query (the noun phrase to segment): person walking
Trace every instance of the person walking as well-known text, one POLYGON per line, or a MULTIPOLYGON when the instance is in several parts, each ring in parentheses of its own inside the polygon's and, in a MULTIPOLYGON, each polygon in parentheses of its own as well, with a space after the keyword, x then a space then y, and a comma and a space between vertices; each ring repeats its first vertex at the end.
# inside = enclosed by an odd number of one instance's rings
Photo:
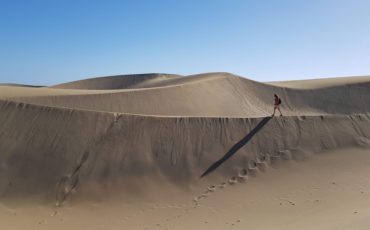
POLYGON ((280 106, 282 102, 280 97, 276 94, 274 94, 274 108, 273 112, 272 117, 275 116, 276 109, 280 112, 280 116, 282 116, 281 109, 280 111, 280 106))

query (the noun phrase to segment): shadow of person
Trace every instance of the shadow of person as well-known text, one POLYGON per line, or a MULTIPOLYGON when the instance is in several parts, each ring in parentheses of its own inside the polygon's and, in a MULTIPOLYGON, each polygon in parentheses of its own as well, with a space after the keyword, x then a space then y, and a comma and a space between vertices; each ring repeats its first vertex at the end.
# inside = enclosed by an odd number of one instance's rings
POLYGON ((273 117, 266 117, 260 121, 255 128, 244 137, 242 139, 229 149, 229 150, 222 158, 218 160, 209 167, 201 176, 201 178, 208 175, 209 174, 215 170, 232 156, 241 148, 245 145, 252 139, 254 135, 260 131, 270 120, 273 117))

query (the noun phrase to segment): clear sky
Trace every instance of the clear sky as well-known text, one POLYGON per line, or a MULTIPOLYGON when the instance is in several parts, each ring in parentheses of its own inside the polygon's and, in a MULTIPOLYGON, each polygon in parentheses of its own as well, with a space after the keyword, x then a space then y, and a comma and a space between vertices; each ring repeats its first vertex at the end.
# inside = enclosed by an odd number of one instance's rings
POLYGON ((206 72, 229 72, 260 81, 284 80, 355 75, 370 75, 370 0, 254 0, 133 0, 129 1, 95 0, 0 0, 0 82, 32 84, 52 84, 99 76, 122 74, 157 72, 163 73, 190 74, 206 72))

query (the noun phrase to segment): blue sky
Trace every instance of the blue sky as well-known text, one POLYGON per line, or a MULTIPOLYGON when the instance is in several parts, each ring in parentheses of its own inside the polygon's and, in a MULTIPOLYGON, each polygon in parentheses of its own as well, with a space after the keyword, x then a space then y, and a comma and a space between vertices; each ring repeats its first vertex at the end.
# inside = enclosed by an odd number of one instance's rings
POLYGON ((269 1, 261 0, 134 0, 130 1, 58 0, 0 0, 0 82, 48 85, 91 77, 122 74, 157 72, 163 73, 190 74, 206 72, 229 72, 259 81, 267 81, 357 75, 370 75, 370 0, 273 0, 269 1))

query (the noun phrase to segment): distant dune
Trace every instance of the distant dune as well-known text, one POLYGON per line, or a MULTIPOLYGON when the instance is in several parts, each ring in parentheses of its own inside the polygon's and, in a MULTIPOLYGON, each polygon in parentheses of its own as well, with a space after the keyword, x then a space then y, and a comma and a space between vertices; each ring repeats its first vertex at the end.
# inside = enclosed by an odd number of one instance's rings
POLYGON ((279 83, 267 84, 257 82, 226 73, 212 73, 182 77, 171 75, 155 75, 157 74, 120 76, 101 78, 97 78, 58 85, 51 88, 29 89, 18 89, 3 93, 0 96, 9 100, 47 106, 96 111, 143 115, 190 117, 263 117, 271 114, 271 98, 274 93, 279 94, 284 101, 283 106, 284 114, 289 116, 312 115, 319 115, 365 113, 370 110, 370 97, 368 97, 370 85, 369 77, 344 82, 339 78, 331 81, 332 87, 321 80, 303 81, 303 86, 310 83, 317 86, 312 89, 300 89, 277 86, 279 83), (322 82, 326 87, 317 87, 322 82))
MULTIPOLYGON (((365 210, 356 196, 362 196, 362 204, 370 204, 369 169, 364 166, 370 161, 370 76, 283 82, 261 83, 227 73, 208 73, 188 76, 157 74, 123 75, 89 79, 61 84, 49 87, 38 87, 0 84, 0 202, 4 204, 0 217, 7 218, 10 227, 10 203, 23 208, 23 202, 61 206, 82 207, 64 216, 76 216, 84 207, 89 214, 87 203, 102 199, 101 208, 113 213, 108 218, 119 218, 112 209, 122 210, 118 203, 137 202, 138 206, 128 210, 142 211, 140 221, 137 216, 125 219, 132 229, 143 229, 148 226, 166 226, 170 229, 198 228, 206 223, 214 229, 225 229, 235 225, 243 229, 248 226, 266 226, 258 229, 339 229, 352 229, 343 222, 324 225, 320 217, 313 215, 314 223, 309 218, 301 216, 317 212, 317 206, 324 201, 323 211, 327 218, 350 215, 365 210), (180 203, 187 202, 174 211, 167 206, 160 211, 161 216, 145 218, 148 204, 156 201, 168 205, 165 200, 180 203), (276 92, 282 99, 282 111, 284 116, 267 119, 272 113, 273 96, 276 92), (343 210, 330 199, 336 196, 342 202, 355 210, 343 210), (220 165, 200 180, 201 174, 218 160, 220 165), (293 214, 302 222, 278 222, 293 214), (252 178, 251 183, 259 191, 243 187, 248 178, 252 178), (248 213, 248 205, 262 215, 242 214, 238 212, 248 213), (277 216, 269 217, 269 211, 262 217, 263 210, 275 210, 277 216), (224 228, 217 221, 223 217, 229 218, 224 228), (114 198, 116 206, 106 205, 105 200, 114 198), (264 218, 271 219, 275 224, 262 223, 264 218), (181 226, 181 217, 188 221, 188 225, 181 226), (239 183, 244 184, 228 189, 223 188, 239 183), (335 194, 331 187, 340 184, 335 194), (162 214, 168 216, 168 223, 162 218, 162 214), (263 202, 264 198, 271 199, 269 204, 263 202), (219 210, 230 210, 226 214, 219 210), (293 206, 299 206, 295 212, 293 206)), ((359 221, 349 218, 346 223, 360 223, 358 229, 369 224, 364 215, 358 214, 359 221)), ((43 228, 63 229, 60 225, 47 224, 43 228)), ((43 208, 37 215, 41 218, 49 208, 43 208)), ((109 229, 121 229, 115 223, 109 229)), ((91 225, 84 225, 77 221, 81 229, 91 225)), ((72 220, 65 226, 72 226, 72 220)))

